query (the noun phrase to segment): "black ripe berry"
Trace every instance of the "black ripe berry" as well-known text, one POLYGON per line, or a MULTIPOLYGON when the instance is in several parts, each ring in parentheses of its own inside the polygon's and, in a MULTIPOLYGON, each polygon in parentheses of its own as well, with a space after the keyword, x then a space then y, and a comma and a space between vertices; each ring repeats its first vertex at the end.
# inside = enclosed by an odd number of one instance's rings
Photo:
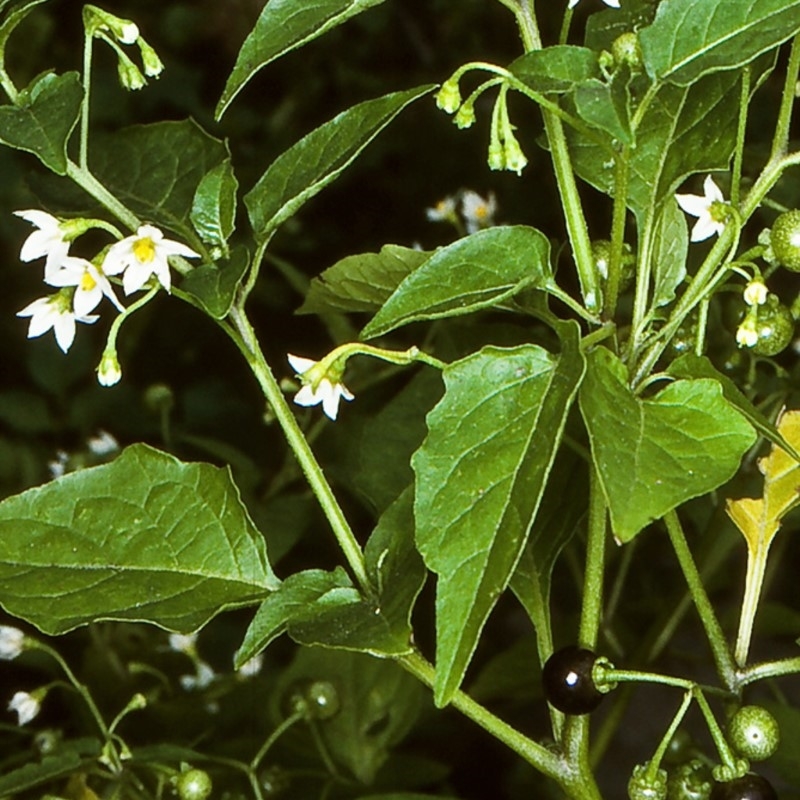
POLYGON ((557 709, 567 714, 576 715, 588 714, 600 704, 604 695, 597 688, 592 677, 592 670, 597 658, 596 654, 589 650, 575 646, 568 646, 553 653, 544 665, 542 675, 545 696, 549 703, 557 709))
POLYGON ((778 796, 770 783, 761 776, 754 774, 748 774, 734 780, 715 784, 709 800, 778 800, 778 796))

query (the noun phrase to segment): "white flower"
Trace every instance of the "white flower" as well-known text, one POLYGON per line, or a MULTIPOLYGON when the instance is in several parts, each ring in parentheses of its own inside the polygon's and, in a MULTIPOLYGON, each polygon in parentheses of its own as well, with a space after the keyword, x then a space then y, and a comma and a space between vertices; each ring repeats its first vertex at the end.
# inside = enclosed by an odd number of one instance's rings
POLYGON ((179 679, 182 688, 187 691, 204 689, 214 680, 216 674, 211 666, 207 663, 201 660, 195 661, 196 675, 182 675, 179 679))
POLYGON ((168 642, 170 649, 177 652, 181 652, 192 655, 196 653, 197 633, 187 635, 174 633, 169 636, 168 642))
MULTIPOLYGON (((620 8, 620 0, 603 0, 608 6, 616 8, 620 8)), ((574 8, 580 0, 569 0, 568 8, 574 8)))
POLYGON ((311 406, 322 403, 324 413, 332 420, 337 418, 339 399, 350 401, 354 399, 354 395, 339 381, 331 381, 327 374, 321 377, 309 376, 309 382, 306 382, 306 376, 319 362, 289 354, 288 359, 291 365, 304 384, 294 398, 294 402, 302 406, 311 406))
POLYGON ((101 360, 97 368, 97 374, 98 382, 103 386, 109 387, 114 385, 120 381, 122 374, 121 368, 115 351, 103 352, 101 360))
POLYGON ((30 234, 23 244, 20 253, 20 258, 25 263, 45 256, 45 279, 59 269, 63 260, 67 255, 70 243, 64 240, 65 232, 59 220, 55 217, 41 210, 32 209, 13 212, 18 216, 36 226, 38 230, 30 234))
POLYGON ((748 314, 736 331, 736 340, 739 347, 754 347, 758 342, 759 338, 756 318, 754 314, 748 314))
POLYGON ((429 221, 453 221, 456 217, 456 198, 453 196, 448 196, 441 200, 433 207, 426 209, 426 216, 429 221))
POLYGON ((746 285, 743 294, 743 298, 746 304, 753 306, 763 305, 767 299, 768 291, 766 286, 761 280, 753 280, 746 285))
POLYGON ((22 726, 34 719, 38 714, 41 708, 40 700, 32 694, 23 691, 19 691, 14 694, 8 706, 9 711, 17 711, 19 720, 18 724, 22 726))
POLYGON ((263 654, 257 654, 244 663, 237 671, 237 677, 243 679, 255 676, 261 671, 263 664, 263 654))
POLYGON ((704 196, 685 194, 675 194, 676 199, 680 207, 687 213, 698 218, 691 232, 691 241, 696 242, 705 240, 715 234, 719 235, 724 229, 727 216, 726 210, 727 206, 721 191, 709 174, 704 181, 704 196))
POLYGON ((66 354, 74 340, 77 321, 88 324, 94 323, 98 319, 97 315, 78 317, 72 309, 72 298, 63 291, 49 297, 40 298, 34 301, 17 313, 17 317, 31 317, 27 334, 28 338, 35 338, 53 328, 58 345, 66 354))
POLYGON ((132 235, 111 246, 103 263, 103 272, 108 275, 116 275, 124 272, 123 285, 126 295, 141 289, 153 274, 165 289, 170 292, 171 282, 168 257, 178 255, 188 258, 201 257, 187 246, 173 240, 165 239, 161 230, 152 225, 143 225, 132 235))
POLYGON ((467 231, 471 233, 493 225, 497 206, 496 197, 491 191, 486 200, 473 190, 465 190, 461 198, 461 212, 464 218, 467 231))
POLYGON ((91 453, 98 456, 106 456, 119 450, 120 446, 115 437, 107 431, 101 429, 96 436, 88 438, 86 443, 91 453))
POLYGON ((22 630, 11 626, 0 625, 0 660, 12 660, 19 656, 23 649, 25 635, 22 630))
POLYGON ((44 279, 51 286, 64 287, 72 286, 76 287, 73 299, 73 307, 76 317, 84 317, 91 313, 105 295, 120 312, 125 310, 115 295, 112 286, 104 274, 93 264, 86 259, 67 256, 61 260, 62 267, 44 279))

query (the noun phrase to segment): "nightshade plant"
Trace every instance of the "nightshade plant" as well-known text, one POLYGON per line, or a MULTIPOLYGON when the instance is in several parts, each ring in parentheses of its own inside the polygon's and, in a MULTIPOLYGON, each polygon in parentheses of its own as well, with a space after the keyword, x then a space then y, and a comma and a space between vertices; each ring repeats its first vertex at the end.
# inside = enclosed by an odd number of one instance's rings
MULTIPOLYGON (((53 333, 60 350, 91 341, 100 385, 125 385, 125 337, 139 335, 151 303, 192 305, 231 341, 263 394, 266 425, 281 431, 289 455, 266 489, 234 482, 244 469, 181 460, 179 446, 95 447, 95 466, 59 458, 51 481, 0 502, 0 646, 7 706, 20 723, 3 727, 0 795, 20 797, 197 797, 452 798, 470 791, 445 761, 402 752, 403 740, 424 742, 450 708, 515 754, 515 785, 494 771, 492 796, 613 797, 664 797, 688 781, 705 795, 732 797, 743 787, 800 789, 797 742, 798 716, 789 701, 800 658, 768 636, 751 657, 758 606, 790 561, 768 559, 792 537, 777 535, 800 498, 800 412, 790 410, 798 372, 792 347, 800 244, 799 193, 792 189, 800 156, 790 136, 800 61, 800 0, 604 0, 484 0, 519 30, 520 55, 509 64, 472 61, 423 85, 363 100, 316 128, 266 166, 242 195, 230 147, 191 121, 149 123, 94 136, 95 48, 112 48, 122 90, 141 91, 166 68, 136 22, 85 4, 82 71, 43 71, 22 87, 4 60, 18 28, 47 0, 0 0, 0 141, 51 172, 33 185, 42 207, 17 208, 21 269, 42 270, 47 293, 14 310, 32 338, 53 333), (428 208, 430 223, 452 223, 455 240, 432 250, 394 244, 342 259, 309 282, 279 255, 278 235, 409 106, 433 102, 461 128, 487 124, 486 168, 541 182, 530 161, 551 164, 565 230, 502 223, 503 200, 464 188, 428 208), (250 312, 269 267, 306 294, 300 312, 319 316, 330 340, 268 360, 250 312), (283 559, 302 480, 326 519, 306 533, 312 555, 331 533, 342 563, 283 559), (81 673, 55 639, 85 625, 128 697, 109 708, 106 680, 81 673), (201 646, 217 615, 242 621, 242 608, 252 608, 227 674, 201 646), (728 723, 766 681, 776 688, 768 725, 737 746, 728 723), (703 626, 703 657, 691 669, 679 657, 674 635, 691 611, 703 626), (643 725, 635 754, 608 755, 629 706, 633 719, 664 722, 660 734, 643 725), (651 618, 636 620, 636 577, 668 598, 651 618), (719 615, 710 591, 728 571, 738 605, 719 615), (322 445, 332 423, 346 431, 334 449, 352 449, 349 469, 322 445), (73 719, 31 734, 58 696, 73 719), (662 714, 637 709, 642 684, 656 685, 662 714), (688 727, 698 740, 678 761, 669 752, 688 727), (148 644, 140 650, 120 645, 127 624, 148 644), (183 737, 160 738, 182 714, 191 717, 183 737), (751 770, 752 742, 776 761, 751 770), (508 630, 518 630, 523 609, 526 634, 509 650, 508 630), (242 737, 242 719, 257 720, 250 738, 242 737), (227 719, 234 738, 212 734, 227 719), (287 661, 286 638, 301 646, 287 661), (535 107, 543 128, 528 127, 535 107)), ((215 109, 220 121, 260 69, 374 7, 383 0, 269 0, 244 42, 215 109)), ((782 609, 780 629, 797 635, 798 608, 782 609)), ((168 417, 169 391, 161 386, 150 398, 168 417)), ((236 449, 215 448, 215 464, 236 449)))

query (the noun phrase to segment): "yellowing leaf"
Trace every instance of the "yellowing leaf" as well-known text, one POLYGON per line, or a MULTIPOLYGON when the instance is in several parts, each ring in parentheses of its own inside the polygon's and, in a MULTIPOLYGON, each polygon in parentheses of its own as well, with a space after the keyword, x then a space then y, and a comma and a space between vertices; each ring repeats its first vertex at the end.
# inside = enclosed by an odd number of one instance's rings
MULTIPOLYGON (((765 570, 769 548, 780 527, 782 518, 800 502, 800 463, 782 449, 773 445, 769 455, 759 460, 759 468, 764 476, 764 489, 762 498, 745 498, 727 501, 727 513, 744 536, 748 547, 748 563, 745 590, 736 649, 736 660, 741 666, 745 663, 765 570)), ((800 446, 800 410, 783 413, 778 423, 778 431, 793 449, 800 446)))

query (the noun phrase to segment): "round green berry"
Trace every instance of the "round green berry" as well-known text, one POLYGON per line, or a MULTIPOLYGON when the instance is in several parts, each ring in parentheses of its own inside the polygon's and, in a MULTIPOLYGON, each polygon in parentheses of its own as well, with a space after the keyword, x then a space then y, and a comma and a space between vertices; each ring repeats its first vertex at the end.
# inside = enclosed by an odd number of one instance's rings
POLYGON ((207 772, 193 768, 179 774, 176 783, 176 790, 180 800, 205 800, 211 795, 212 789, 212 782, 207 772))
POLYGON ((781 265, 794 272, 800 271, 800 210, 792 210, 780 215, 776 220, 771 230, 770 243, 775 257, 781 265))
POLYGON ((731 719, 728 726, 728 731, 730 743, 740 755, 752 761, 759 761, 767 759, 773 755, 777 749, 780 741, 780 733, 778 724, 774 717, 764 708, 754 705, 748 705, 740 708, 731 719))
POLYGON ((752 350, 757 354, 770 357, 782 352, 792 341, 794 333, 794 320, 790 310, 778 301, 776 296, 772 295, 764 306, 759 307, 757 313, 757 325, 756 330, 758 339, 752 350))
POLYGON ((329 719, 338 713, 340 706, 339 694, 333 684, 328 681, 318 680, 311 683, 305 691, 305 698, 307 702, 310 715, 314 718, 320 720, 324 720, 329 719))
POLYGON ((652 772, 650 764, 640 764, 635 767, 627 787, 629 800, 667 800, 667 772, 661 768, 652 772))

